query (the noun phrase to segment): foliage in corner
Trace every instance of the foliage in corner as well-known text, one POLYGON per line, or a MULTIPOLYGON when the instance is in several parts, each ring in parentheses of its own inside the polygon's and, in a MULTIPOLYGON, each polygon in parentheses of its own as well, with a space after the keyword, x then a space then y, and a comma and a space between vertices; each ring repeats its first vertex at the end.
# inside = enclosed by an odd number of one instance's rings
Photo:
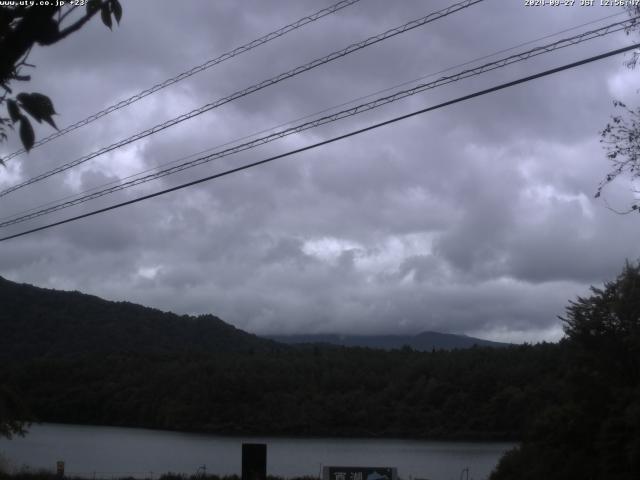
MULTIPOLYGON (((633 182, 640 177, 640 108, 632 109, 619 100, 614 100, 614 107, 622 110, 621 114, 613 115, 610 121, 600 133, 601 137, 600 141, 604 146, 607 152, 606 156, 612 164, 612 168, 598 186, 594 198, 599 198, 602 194, 605 187, 617 178, 628 174, 633 182)), ((632 25, 624 29, 628 35, 637 31, 640 24, 640 5, 629 5, 626 10, 633 21, 632 25)), ((617 211, 617 213, 626 214, 634 212, 640 212, 640 198, 638 198, 639 190, 632 189, 635 199, 625 211, 617 211)), ((640 53, 637 49, 633 54, 631 59, 626 62, 627 67, 634 69, 640 59, 640 53)))
POLYGON ((26 62, 33 45, 45 46, 54 44, 77 31, 99 12, 102 22, 111 30, 114 18, 119 25, 122 15, 122 7, 119 0, 89 0, 84 10, 77 6, 9 5, 0 6, 0 86, 3 92, 0 96, 0 105, 6 104, 6 116, 0 115, 0 142, 7 140, 9 131, 17 130, 25 151, 32 150, 36 140, 31 120, 48 123, 52 128, 57 128, 53 118, 56 113, 53 103, 48 96, 35 92, 14 94, 12 83, 31 81, 31 76, 23 74, 23 69, 34 66, 26 62))
POLYGON ((603 289, 592 287, 590 297, 581 297, 570 303, 563 318, 568 356, 560 399, 542 411, 527 429, 523 443, 502 458, 490 480, 499 480, 517 478, 523 480, 545 479, 588 478, 595 480, 610 480, 640 478, 640 264, 627 264, 616 280, 605 284, 603 289))
MULTIPOLYGON (((621 114, 612 116, 610 121, 602 131, 600 141, 607 151, 607 157, 610 161, 613 168, 600 183, 595 194, 596 198, 600 197, 605 187, 611 182, 623 174, 627 174, 631 177, 632 181, 640 178, 640 108, 634 109, 630 108, 622 102, 615 100, 614 106, 623 110, 621 114)), ((636 211, 640 212, 640 198, 625 211, 620 213, 630 213, 636 211)), ((634 194, 639 194, 639 190, 633 189, 634 194)))
MULTIPOLYGON (((57 113, 49 96, 37 92, 25 93, 15 93, 13 82, 30 82, 31 76, 23 74, 23 69, 35 67, 26 61, 34 45, 45 46, 55 44, 80 29, 94 16, 100 11, 102 21, 108 28, 112 29, 112 17, 118 24, 122 16, 122 8, 118 0, 88 0, 86 10, 70 4, 63 6, 27 4, 31 2, 17 2, 13 5, 0 4, 0 112, 5 111, 2 105, 6 105, 6 115, 0 114, 0 142, 7 140, 9 132, 16 129, 26 152, 34 147, 36 139, 31 119, 39 123, 44 122, 57 129, 53 116, 57 113)), ((21 398, 3 382, 0 386, 0 437, 10 437, 17 434, 24 434, 26 416, 21 398)), ((5 164, 0 158, 0 164, 5 164)))
POLYGON ((0 385, 0 438, 6 438, 10 439, 15 435, 23 436, 26 432, 30 415, 19 395, 12 389, 4 385, 0 385))

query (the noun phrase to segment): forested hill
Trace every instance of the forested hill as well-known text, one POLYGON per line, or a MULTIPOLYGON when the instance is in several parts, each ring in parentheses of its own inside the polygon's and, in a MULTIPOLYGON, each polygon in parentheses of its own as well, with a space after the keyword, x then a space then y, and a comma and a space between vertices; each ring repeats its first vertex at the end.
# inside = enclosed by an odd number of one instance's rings
POLYGON ((416 335, 339 335, 335 334, 301 335, 282 335, 266 337, 279 342, 290 344, 322 344, 382 349, 386 350, 399 349, 407 346, 418 351, 447 350, 469 348, 474 346, 489 347, 505 347, 510 345, 467 336, 434 332, 427 331, 416 335))
POLYGON ((264 351, 280 347, 275 343, 240 330, 212 315, 192 316, 182 316, 126 302, 115 302, 80 293, 53 290, 12 282, 0 277, 0 358, 25 359, 37 357, 65 357, 99 353, 134 352, 138 354, 158 354, 187 352, 231 352, 264 351))
POLYGON ((182 316, 127 302, 108 301, 92 295, 41 288, 26 284, 15 283, 0 277, 0 338, 0 358, 68 357, 83 354, 129 352, 156 354, 185 352, 200 353, 261 351, 288 347, 275 343, 292 344, 317 344, 373 348, 389 350, 408 346, 418 351, 445 350, 482 346, 501 347, 508 345, 465 336, 432 332, 425 332, 415 336, 384 335, 372 336, 306 335, 259 337, 240 330, 212 315, 182 316))

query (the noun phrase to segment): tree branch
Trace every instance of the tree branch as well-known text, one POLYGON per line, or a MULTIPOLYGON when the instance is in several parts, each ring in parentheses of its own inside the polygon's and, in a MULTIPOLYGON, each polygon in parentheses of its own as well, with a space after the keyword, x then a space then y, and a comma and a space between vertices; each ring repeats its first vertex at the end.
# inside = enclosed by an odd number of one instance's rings
POLYGON ((75 32, 81 28, 85 24, 96 14, 100 11, 100 8, 109 2, 106 0, 100 3, 100 7, 93 10, 92 12, 88 12, 82 17, 74 23, 59 32, 58 36, 56 38, 56 42, 64 38, 70 34, 75 32))
POLYGON ((4 37, 0 43, 0 80, 5 81, 9 79, 14 69, 14 66, 33 45, 35 43, 34 32, 41 31, 42 27, 51 21, 57 10, 55 7, 39 6, 38 7, 27 10, 18 24, 4 37))
POLYGON ((59 17, 58 24, 59 26, 64 19, 78 7, 71 5, 69 9, 63 14, 59 17))

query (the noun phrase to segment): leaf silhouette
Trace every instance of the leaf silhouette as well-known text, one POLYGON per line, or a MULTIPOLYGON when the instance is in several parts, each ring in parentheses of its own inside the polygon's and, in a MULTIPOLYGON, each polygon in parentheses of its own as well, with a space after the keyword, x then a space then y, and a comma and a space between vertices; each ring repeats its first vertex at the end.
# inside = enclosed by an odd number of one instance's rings
POLYGON ((111 10, 110 12, 109 4, 104 4, 101 9, 101 18, 104 24, 110 29, 112 29, 111 10))
POLYGON ((35 140, 35 136, 33 128, 30 122, 26 116, 22 116, 20 120, 20 129, 19 131, 21 140, 26 151, 30 151, 34 144, 35 140))
POLYGON ((23 109, 33 117, 33 118, 40 123, 43 119, 45 121, 53 127, 57 129, 57 127, 51 116, 56 113, 50 98, 42 94, 33 92, 29 94, 25 93, 21 93, 17 97, 23 109))
POLYGON ((122 15, 122 7, 119 1, 117 0, 111 0, 111 10, 116 21, 119 25, 122 15))
POLYGON ((9 99, 11 100, 7 100, 7 107, 8 113, 11 119, 14 123, 18 121, 21 115, 19 110, 19 106, 15 100, 9 99))

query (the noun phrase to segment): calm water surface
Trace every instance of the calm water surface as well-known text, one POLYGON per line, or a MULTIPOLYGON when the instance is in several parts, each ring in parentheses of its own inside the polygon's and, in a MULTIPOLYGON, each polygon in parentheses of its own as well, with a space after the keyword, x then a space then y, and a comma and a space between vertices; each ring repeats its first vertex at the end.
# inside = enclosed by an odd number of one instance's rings
POLYGON ((139 477, 169 472, 192 474, 204 464, 208 473, 225 474, 239 474, 241 470, 241 443, 246 442, 262 442, 267 444, 267 470, 269 474, 287 477, 306 475, 318 476, 322 465, 392 466, 398 468, 398 475, 404 479, 417 477, 432 480, 459 480, 463 468, 469 467, 469 478, 477 480, 486 478, 504 452, 514 445, 509 443, 483 443, 416 441, 412 440, 307 438, 232 437, 125 428, 44 424, 32 426, 27 437, 10 440, 0 439, 0 452, 14 467, 27 466, 34 469, 43 468, 54 470, 56 460, 65 460, 67 475, 79 474, 107 478, 123 474, 139 477))

